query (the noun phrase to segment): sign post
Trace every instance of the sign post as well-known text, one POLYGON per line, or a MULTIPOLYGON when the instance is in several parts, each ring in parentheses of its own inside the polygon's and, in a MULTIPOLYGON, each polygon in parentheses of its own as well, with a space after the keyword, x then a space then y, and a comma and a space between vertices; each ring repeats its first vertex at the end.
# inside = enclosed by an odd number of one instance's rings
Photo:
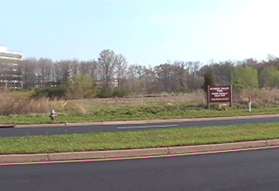
POLYGON ((250 95, 248 102, 248 111, 251 112, 252 112, 252 99, 250 95))
POLYGON ((230 107, 232 107, 232 87, 231 85, 229 86, 208 86, 207 99, 207 106, 209 110, 210 108, 210 103, 229 103, 230 107))

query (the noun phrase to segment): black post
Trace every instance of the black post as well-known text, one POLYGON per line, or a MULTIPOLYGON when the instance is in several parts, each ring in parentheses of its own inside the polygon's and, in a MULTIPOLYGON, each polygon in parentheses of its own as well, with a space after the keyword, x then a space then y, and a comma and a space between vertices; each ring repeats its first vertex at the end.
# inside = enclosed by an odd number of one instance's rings
POLYGON ((230 107, 232 107, 233 97, 232 85, 230 85, 230 107))
POLYGON ((210 109, 210 87, 208 84, 207 89, 207 109, 210 109))

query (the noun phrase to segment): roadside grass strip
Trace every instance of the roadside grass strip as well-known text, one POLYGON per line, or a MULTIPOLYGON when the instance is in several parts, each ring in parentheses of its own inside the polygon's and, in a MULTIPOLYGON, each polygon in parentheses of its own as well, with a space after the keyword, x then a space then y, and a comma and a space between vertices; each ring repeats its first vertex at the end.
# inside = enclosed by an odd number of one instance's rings
POLYGON ((14 124, 21 125, 36 124, 67 123, 87 123, 92 122, 115 121, 147 120, 162 119, 181 119, 204 118, 224 117, 245 116, 261 115, 278 114, 279 112, 279 107, 269 108, 261 108, 255 109, 254 108, 252 112, 248 112, 247 109, 231 109, 227 111, 223 111, 202 109, 192 109, 176 106, 178 107, 170 106, 169 107, 163 106, 161 107, 158 106, 154 107, 130 107, 109 109, 105 110, 101 110, 92 114, 60 114, 56 121, 51 121, 47 114, 41 115, 22 115, 0 116, 0 124, 14 124))
POLYGON ((131 149, 154 148, 163 147, 196 145, 230 143, 235 142, 278 139, 279 137, 279 123, 271 123, 267 124, 247 125, 235 126, 217 127, 195 128, 180 128, 157 130, 134 132, 124 132, 102 133, 81 134, 50 136, 38 136, 14 138, 0 138, 0 154, 26 154, 49 153, 71 152, 94 151, 114 150, 131 149))

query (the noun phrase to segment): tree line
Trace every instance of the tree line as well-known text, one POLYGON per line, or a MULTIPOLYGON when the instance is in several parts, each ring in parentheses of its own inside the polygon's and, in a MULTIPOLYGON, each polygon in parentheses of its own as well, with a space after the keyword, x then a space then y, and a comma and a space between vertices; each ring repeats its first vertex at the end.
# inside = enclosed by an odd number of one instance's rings
POLYGON ((207 65, 197 62, 180 61, 170 62, 154 66, 134 65, 129 65, 125 57, 121 54, 117 54, 111 50, 104 50, 100 53, 98 58, 90 61, 67 60, 59 61, 54 61, 50 59, 25 59, 20 65, 23 80, 25 89, 36 89, 47 93, 51 89, 55 89, 62 95, 66 95, 71 98, 94 97, 94 96, 103 97, 119 96, 144 94, 163 93, 161 92, 172 93, 189 92, 201 89, 208 83, 216 85, 233 85, 235 90, 262 88, 279 88, 279 58, 272 57, 265 61, 259 61, 252 59, 234 62, 230 61, 214 63, 207 65))

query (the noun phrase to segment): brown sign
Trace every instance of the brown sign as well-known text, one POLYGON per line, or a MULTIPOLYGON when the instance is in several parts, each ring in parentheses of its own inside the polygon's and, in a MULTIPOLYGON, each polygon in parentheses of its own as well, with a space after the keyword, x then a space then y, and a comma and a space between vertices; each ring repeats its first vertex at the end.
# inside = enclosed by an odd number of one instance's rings
POLYGON ((231 106, 232 100, 232 90, 231 86, 209 86, 208 89, 208 104, 211 103, 222 103, 229 102, 231 106))

